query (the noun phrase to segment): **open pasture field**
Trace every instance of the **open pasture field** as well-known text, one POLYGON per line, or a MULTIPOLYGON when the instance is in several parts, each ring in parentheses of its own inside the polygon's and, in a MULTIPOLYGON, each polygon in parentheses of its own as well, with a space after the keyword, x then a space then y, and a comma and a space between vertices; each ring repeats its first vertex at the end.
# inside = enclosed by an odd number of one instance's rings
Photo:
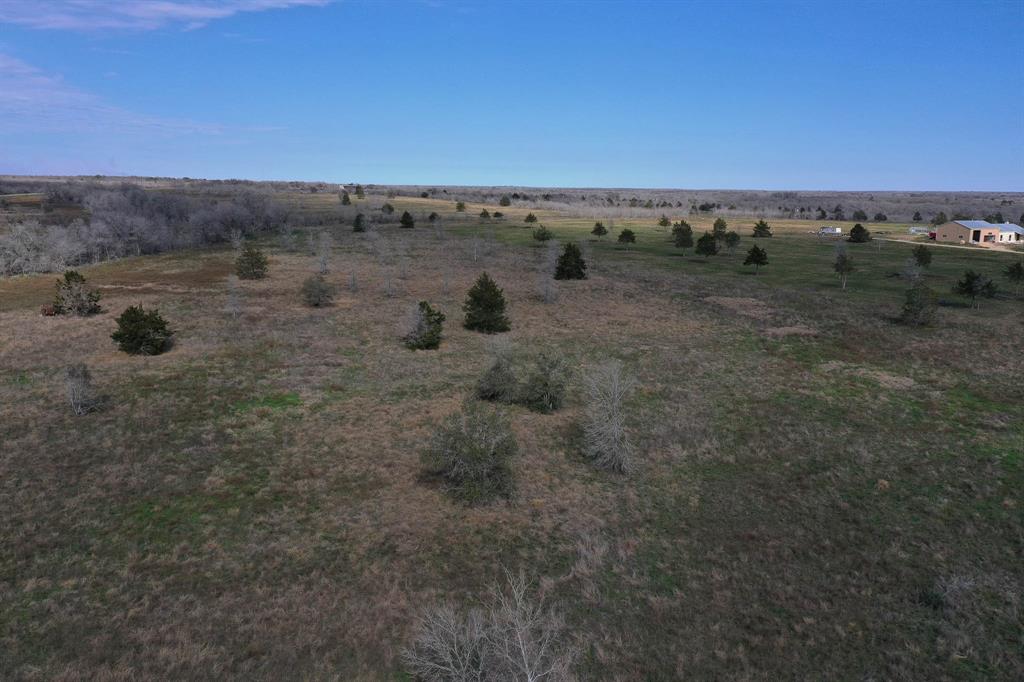
MULTIPOLYGON (((391 204, 418 217, 414 230, 378 223, 362 234, 343 221, 293 225, 294 246, 267 235, 254 239, 270 257, 268 278, 228 286, 236 253, 224 246, 129 258, 79 269, 102 294, 103 313, 85 318, 39 315, 53 296, 55 273, 0 280, 0 680, 224 679, 411 680, 401 659, 423 611, 442 603, 472 607, 506 571, 523 571, 547 602, 566 616, 562 646, 576 652, 573 672, 580 680, 775 679, 1017 680, 1024 676, 1024 393, 1019 339, 1024 338, 1024 302, 1006 293, 972 310, 948 292, 967 267, 997 277, 1017 254, 938 248, 924 279, 946 300, 933 327, 916 329, 895 323, 907 285, 898 275, 913 247, 891 242, 847 245, 857 267, 843 292, 831 268, 835 245, 807 234, 808 221, 771 221, 777 236, 763 241, 770 263, 757 275, 741 265, 753 219, 728 219, 744 239, 735 253, 704 258, 677 250, 654 220, 616 220, 603 242, 588 235, 595 220, 533 210, 559 241, 583 242, 589 279, 557 283, 557 301, 545 304, 537 294, 548 247, 533 240, 526 207, 474 204, 458 215, 451 200, 371 196, 356 209, 391 204), (460 505, 424 474, 419 458, 438 422, 459 408, 490 363, 495 338, 461 328, 465 293, 484 270, 505 290, 513 355, 557 354, 571 369, 566 406, 550 415, 503 405, 518 443, 512 498, 480 506, 460 505), (625 410, 638 464, 629 475, 596 470, 579 452, 584 372, 609 358, 621 360, 639 383, 625 410), (176 333, 171 351, 155 357, 126 356, 110 340, 116 315, 134 303, 159 309, 176 333), (398 340, 397 324, 418 300, 428 300, 448 316, 437 351, 409 351, 398 340), (75 417, 64 396, 63 367, 86 362, 107 402, 98 412, 75 417), (339 288, 333 307, 305 307, 298 288, 317 267, 321 231, 330 235, 327 280, 339 288), (624 226, 637 232, 637 244, 621 247, 613 239, 624 226), (500 222, 476 218, 484 207, 506 213, 500 222)), ((294 193, 286 198, 308 217, 335 210, 337 194, 294 193)), ((713 219, 669 214, 703 232, 713 219)))

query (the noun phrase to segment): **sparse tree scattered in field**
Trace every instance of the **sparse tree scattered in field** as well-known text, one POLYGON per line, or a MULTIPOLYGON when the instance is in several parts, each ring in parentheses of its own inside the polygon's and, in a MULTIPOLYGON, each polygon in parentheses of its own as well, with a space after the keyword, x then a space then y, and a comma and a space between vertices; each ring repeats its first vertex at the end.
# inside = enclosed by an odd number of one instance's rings
POLYGON ((869 241, 872 239, 871 234, 861 223, 857 223, 851 230, 848 240, 853 243, 864 243, 869 241))
POLYGON ((930 222, 933 226, 937 226, 948 222, 948 218, 944 212, 940 212, 933 216, 930 222))
POLYGON ((538 221, 538 219, 536 215, 531 212, 524 218, 524 222, 527 223, 534 223, 538 221))
POLYGON ((440 345, 443 323, 446 318, 443 313, 435 309, 426 301, 420 301, 410 312, 403 326, 402 333, 402 340, 406 347, 413 350, 437 349, 440 345))
POLYGON ((507 207, 511 205, 511 201, 510 197, 506 194, 501 197, 499 201, 499 205, 503 207, 507 207))
POLYGON ((83 362, 65 367, 64 377, 65 387, 70 406, 75 415, 82 416, 99 408, 101 401, 94 388, 91 374, 87 366, 83 362))
POLYGON ((485 208, 483 209, 482 209, 479 215, 480 218, 486 220, 491 218, 491 215, 489 211, 485 208))
POLYGON ((488 274, 484 271, 469 291, 463 307, 465 314, 464 328, 487 333, 495 333, 508 331, 510 327, 509 321, 505 314, 506 302, 502 291, 488 274))
POLYGON ((366 231, 366 227, 365 223, 366 219, 364 214, 358 213, 355 217, 353 224, 353 232, 361 233, 366 231))
POLYGON ((841 279, 842 289, 845 290, 849 274, 855 270, 852 257, 842 248, 837 248, 833 266, 834 270, 841 279))
POLYGON ((760 267, 768 264, 768 260, 766 251, 755 244, 748 252, 743 264, 744 266, 749 265, 754 265, 756 275, 760 267))
POLYGON ((455 208, 456 212, 465 212, 466 208, 466 204, 462 201, 458 201, 456 202, 456 206, 455 208))
POLYGON ((504 218, 504 214, 503 213, 499 211, 495 211, 492 215, 494 219, 499 220, 504 218))
POLYGON ((694 244, 692 226, 684 220, 680 220, 680 222, 674 225, 672 230, 673 240, 675 247, 683 249, 692 248, 694 244))
POLYGON ((735 231, 729 231, 725 233, 724 238, 725 244, 730 252, 734 251, 741 241, 741 237, 739 233, 735 231))
POLYGON ((868 218, 866 212, 858 209, 853 212, 852 217, 853 221, 867 221, 868 218))
POLYGON ((873 218, 875 222, 887 222, 888 220, 887 215, 881 212, 877 212, 873 218))
POLYGON ((236 260, 235 265, 236 275, 241 279, 246 279, 250 280, 266 278, 269 263, 268 259, 259 249, 252 245, 248 245, 243 250, 236 260))
POLYGON ((820 205, 817 209, 816 218, 818 220, 823 220, 827 219, 827 213, 820 205))
POLYGON ((1024 287, 1024 260, 1018 260, 1018 261, 1006 267, 1004 271, 1004 276, 1014 284, 1016 293, 1019 297, 1024 287))
POLYGON ((332 304, 335 291, 334 286, 326 281, 322 275, 317 274, 309 277, 304 282, 301 288, 301 293, 306 304, 312 307, 326 307, 332 304))
POLYGON ((428 222, 433 223, 434 223, 438 220, 440 216, 437 212, 431 212, 428 216, 428 222))
POLYGON ((351 200, 350 196, 348 192, 343 190, 340 194, 341 205, 346 206, 351 205, 351 200))
POLYGON ((724 242, 727 231, 727 223, 723 218, 719 217, 714 221, 712 229, 712 234, 716 241, 720 243, 724 242))
POLYGON ((381 206, 381 211, 385 214, 390 215, 394 213, 395 209, 393 205, 389 202, 381 206))
POLYGON ((919 211, 915 211, 912 218, 912 222, 922 222, 923 218, 920 212, 919 211))
POLYGON ((598 221, 599 222, 595 222, 593 229, 592 228, 591 233, 601 239, 609 232, 602 222, 598 221))
POLYGON ((972 307, 979 307, 979 298, 994 298, 997 292, 996 285, 991 279, 973 270, 967 270, 964 274, 963 278, 956 283, 953 288, 954 293, 970 299, 972 307))
POLYGON ((617 239, 618 243, 628 244, 636 242, 636 237, 634 232, 628 228, 624 228, 619 234, 617 239))
POLYGON ((474 608, 461 615, 448 605, 431 609, 418 621, 413 643, 401 653, 407 673, 419 680, 455 682, 484 682, 490 680, 521 680, 525 682, 557 682, 571 679, 576 650, 567 642, 563 615, 546 606, 542 599, 531 597, 529 584, 522 573, 516 577, 506 571, 506 588, 492 587, 490 597, 481 608, 474 608))
POLYGON ((710 232, 705 232, 697 241, 695 251, 697 255, 701 255, 706 258, 718 254, 718 244, 714 236, 710 232))
POLYGON ((358 199, 365 199, 364 187, 360 184, 356 184, 356 195, 358 199))
POLYGON ((922 268, 926 268, 932 263, 932 250, 923 244, 916 245, 912 252, 913 258, 917 265, 922 268))
POLYGON ((447 493, 458 500, 469 505, 485 503, 499 497, 510 497, 513 490, 513 477, 511 462, 518 450, 514 435, 506 418, 491 408, 475 401, 467 401, 458 412, 446 418, 434 433, 421 458, 425 471, 443 479, 447 493))
POLYGON ((671 225, 671 221, 666 214, 662 214, 662 215, 658 222, 658 226, 667 227, 671 225))
POLYGON ((118 344, 119 349, 127 353, 137 355, 155 355, 165 352, 170 346, 173 333, 157 310, 146 310, 139 306, 130 306, 116 319, 117 329, 110 337, 118 344))
POLYGON ((563 252, 558 259, 554 275, 554 279, 561 280, 577 280, 586 279, 586 273, 587 265, 577 244, 573 243, 566 243, 563 252))
POLYGON ((542 225, 532 231, 532 236, 534 240, 544 242, 553 239, 554 235, 552 232, 542 225))
POLYGON ((583 436, 583 449, 585 456, 600 468, 621 472, 628 472, 634 468, 634 450, 626 428, 625 402, 636 386, 636 380, 627 373, 619 361, 611 361, 589 369, 584 376, 585 409, 582 428, 583 436))
POLYGON ((754 225, 752 236, 755 238, 772 238, 772 233, 770 225, 764 220, 760 219, 754 225))
POLYGON ((400 219, 400 227, 410 229, 415 227, 415 220, 409 211, 404 211, 400 219))
POLYGON ((927 326, 934 322, 937 312, 937 295, 921 281, 916 281, 906 292, 904 305, 899 319, 905 324, 913 326, 927 326))
POLYGON ((57 279, 55 299, 52 307, 55 315, 71 315, 88 316, 102 312, 99 303, 100 293, 87 287, 85 277, 73 270, 69 270, 64 273, 63 279, 57 279))

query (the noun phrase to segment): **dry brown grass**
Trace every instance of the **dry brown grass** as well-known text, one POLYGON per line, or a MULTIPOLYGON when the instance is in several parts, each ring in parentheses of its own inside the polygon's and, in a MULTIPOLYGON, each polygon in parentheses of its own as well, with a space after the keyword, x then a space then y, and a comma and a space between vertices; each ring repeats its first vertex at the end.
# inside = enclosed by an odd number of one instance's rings
MULTIPOLYGON (((652 270, 634 256, 600 263, 589 280, 560 283, 560 303, 548 306, 535 298, 535 253, 502 246, 474 261, 469 240, 438 241, 430 230, 407 233, 410 264, 404 279, 393 262, 382 266, 365 237, 338 230, 327 279, 339 288, 333 308, 307 309, 298 290, 318 259, 271 250, 270 277, 241 284, 241 317, 225 316, 231 253, 216 251, 127 260, 84 270, 103 295, 103 314, 83 319, 41 317, 36 307, 52 298, 54 276, 0 281, 0 679, 224 678, 390 679, 419 612, 429 603, 469 603, 507 567, 528 569, 562 610, 583 654, 577 667, 582 679, 768 678, 964 677, 964 663, 943 653, 982 635, 1008 646, 1006 617, 981 608, 958 621, 914 602, 920 590, 968 565, 1019 578, 1020 506, 1003 505, 1018 492, 1019 386, 990 367, 1000 354, 982 348, 963 358, 976 333, 1009 334, 1019 320, 954 311, 949 326, 907 343, 906 331, 853 304, 825 306, 797 292, 759 292, 739 310, 769 311, 752 317, 706 302, 713 295, 734 301, 753 297, 738 288, 652 270), (629 404, 639 466, 628 480, 592 469, 579 454, 580 395, 570 392, 566 408, 547 416, 510 406, 518 446, 515 498, 483 507, 457 506, 421 476, 419 452, 437 422, 458 407, 490 360, 487 337, 461 328, 461 297, 484 268, 505 289, 516 346, 556 348, 576 366, 618 357, 636 372, 641 388, 629 404), (154 358, 118 353, 109 338, 116 314, 133 303, 159 308, 177 334, 172 351, 154 358), (428 300, 449 316, 438 351, 409 352, 394 337, 395 322, 417 300, 428 300), (109 402, 101 412, 75 418, 66 408, 61 368, 84 361, 109 402), (763 330, 798 325, 819 331, 767 339, 763 330), (946 620, 958 630, 940 642, 931 634, 946 620), (392 272, 393 296, 384 295, 384 271, 392 272), (361 289, 345 286, 354 272, 361 289)), ((993 677, 1011 679, 1021 666, 986 645, 975 662, 993 677)))

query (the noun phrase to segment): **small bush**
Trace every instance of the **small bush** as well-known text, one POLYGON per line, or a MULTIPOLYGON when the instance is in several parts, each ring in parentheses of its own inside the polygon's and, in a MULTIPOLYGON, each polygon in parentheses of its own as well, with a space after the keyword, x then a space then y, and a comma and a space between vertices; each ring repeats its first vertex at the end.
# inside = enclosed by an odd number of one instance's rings
POLYGON ((551 240, 555 235, 543 225, 533 230, 532 235, 533 239, 537 241, 544 242, 551 240))
POLYGON ((671 221, 666 214, 662 214, 662 215, 657 224, 662 227, 667 227, 671 225, 671 221))
POLYGON ((507 207, 511 205, 511 198, 507 195, 503 195, 500 199, 499 204, 503 207, 507 207))
POLYGON ((252 280, 265 278, 268 270, 268 258, 258 249, 255 246, 247 245, 237 259, 235 265, 236 275, 241 279, 247 279, 252 280))
POLYGON ((394 206, 388 202, 383 205, 381 209, 382 212, 388 215, 394 214, 395 210, 394 206))
POLYGON ((507 420, 500 414, 471 400, 463 405, 461 411, 449 416, 436 430, 421 458, 422 464, 428 473, 439 476, 444 480, 447 492, 455 498, 467 504, 479 504, 501 497, 509 497, 513 489, 513 477, 510 464, 517 451, 517 444, 507 420))
POLYGON ((621 363, 614 361, 593 368, 584 375, 584 385, 586 401, 583 425, 583 454, 600 468, 620 472, 627 472, 633 468, 634 450, 626 430, 625 417, 625 401, 636 386, 635 380, 625 372, 621 363))
POLYGON ((524 222, 527 223, 536 223, 538 220, 537 216, 531 212, 524 218, 524 222))
POLYGON ((420 301, 407 318, 402 336, 402 340, 406 347, 413 350, 430 349, 437 349, 440 345, 443 323, 446 318, 444 314, 434 309, 425 301, 420 301))
POLYGON ((566 243, 563 252, 558 258, 554 275, 554 279, 559 280, 579 280, 586 279, 587 264, 583 257, 580 249, 578 245, 574 243, 566 243))
POLYGON ((415 227, 415 219, 408 211, 404 211, 400 219, 400 227, 410 229, 415 227))
POLYGON ((497 219, 501 219, 505 218, 503 213, 499 211, 495 211, 493 214, 493 218, 497 219))
POLYGON ((972 270, 969 270, 964 273, 964 277, 955 284, 953 288, 954 293, 970 298, 972 307, 978 307, 978 298, 994 298, 998 289, 991 279, 972 270))
POLYGON ((87 288, 85 277, 73 270, 65 271, 63 280, 57 280, 55 299, 52 308, 55 315, 72 314, 83 316, 93 315, 102 311, 99 304, 100 294, 87 288))
POLYGON ((357 232, 359 233, 366 232, 365 215, 360 213, 355 216, 353 224, 353 232, 357 232))
POLYGON ((466 208, 465 202, 459 201, 456 203, 456 208, 454 209, 458 212, 465 212, 466 208))
POLYGON ((173 331, 169 329, 166 322, 156 309, 148 311, 139 306, 130 306, 116 320, 118 329, 110 336, 118 345, 119 349, 129 354, 144 355, 158 355, 169 348, 173 331))
POLYGON ((436 212, 431 212, 428 216, 428 222, 432 223, 436 222, 439 217, 440 217, 438 213, 436 212))
POLYGON ((468 293, 466 301, 462 307, 465 314, 464 328, 489 333, 505 332, 510 329, 509 321, 505 314, 506 303, 502 291, 490 276, 485 272, 478 279, 468 293))
POLYGON ((80 363, 66 367, 64 375, 66 392, 73 412, 80 416, 98 409, 100 400, 93 387, 91 374, 86 365, 80 363))
POLYGON ((498 351, 491 365, 477 382, 474 393, 478 399, 492 402, 515 403, 518 387, 516 374, 510 357, 507 351, 498 351))
POLYGON ((566 365, 562 359, 543 353, 535 358, 533 366, 518 391, 516 402, 533 411, 544 413, 552 413, 563 406, 568 380, 568 373, 566 365))
POLYGON ((593 228, 590 233, 600 238, 604 237, 608 233, 607 229, 602 222, 596 222, 593 228))
POLYGON ((919 281, 907 290, 905 300, 900 319, 905 324, 916 326, 926 326, 932 324, 936 318, 937 306, 937 297, 935 292, 919 281))
POLYGON ((301 291, 304 300, 307 305, 313 307, 326 307, 332 305, 335 292, 335 287, 326 281, 322 275, 313 275, 305 280, 302 286, 301 291))
POLYGON ((626 228, 621 231, 617 239, 618 243, 635 243, 636 239, 635 234, 631 229, 626 228))
POLYGON ((485 208, 483 209, 482 209, 479 215, 480 218, 486 220, 491 218, 491 215, 489 211, 485 208))
POLYGON ((912 253, 916 265, 921 268, 926 268, 932 263, 932 251, 925 244, 920 244, 915 246, 912 253))

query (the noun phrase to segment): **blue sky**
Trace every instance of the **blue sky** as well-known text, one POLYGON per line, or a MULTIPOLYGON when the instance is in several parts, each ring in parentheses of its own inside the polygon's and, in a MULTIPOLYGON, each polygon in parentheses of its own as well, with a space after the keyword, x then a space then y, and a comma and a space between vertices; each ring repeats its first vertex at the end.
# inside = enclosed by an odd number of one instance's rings
POLYGON ((0 173, 109 174, 321 180, 378 183, 692 188, 1024 190, 1024 2, 713 2, 332 2, 328 0, 0 0, 0 173))

